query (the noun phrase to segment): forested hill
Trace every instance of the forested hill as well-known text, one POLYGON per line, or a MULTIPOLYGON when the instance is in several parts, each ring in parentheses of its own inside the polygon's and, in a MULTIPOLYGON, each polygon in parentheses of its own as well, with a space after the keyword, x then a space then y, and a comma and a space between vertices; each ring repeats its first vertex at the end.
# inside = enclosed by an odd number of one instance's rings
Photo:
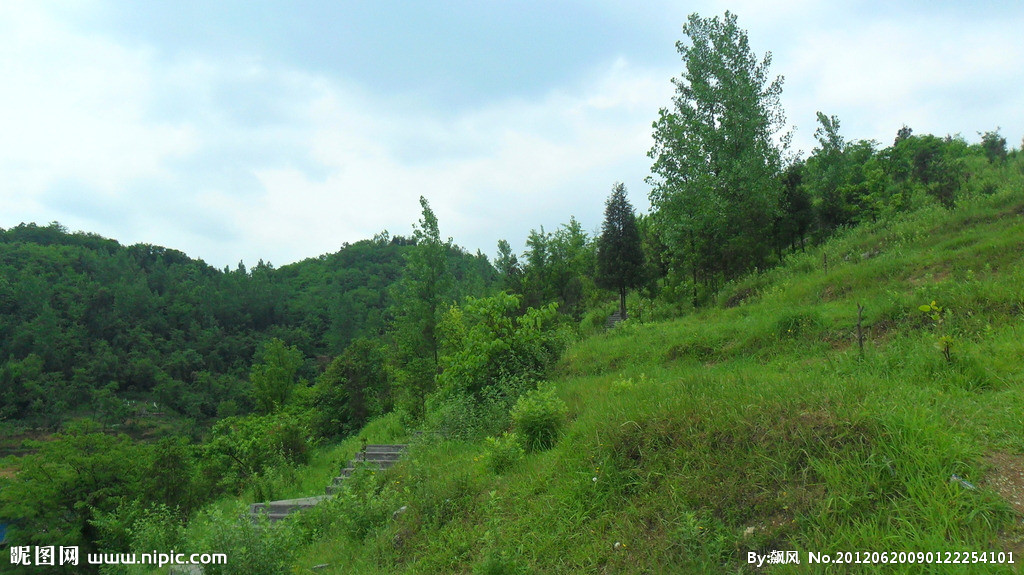
MULTIPOLYGON (((201 419, 247 411, 246 377, 260 344, 275 337, 299 348, 310 361, 302 368, 311 376, 317 362, 337 355, 355 338, 379 333, 385 328, 389 286, 400 277, 412 239, 383 235, 342 247, 340 251, 276 269, 261 261, 255 267, 219 270, 177 250, 145 244, 123 246, 114 240, 83 232, 70 233, 56 222, 46 226, 23 224, 0 232, 0 419, 52 427, 72 415, 87 414, 118 421, 135 405, 124 400, 145 400, 147 407, 201 419)), ((486 289, 496 274, 483 255, 471 256, 456 248, 452 250, 456 273, 486 289)))

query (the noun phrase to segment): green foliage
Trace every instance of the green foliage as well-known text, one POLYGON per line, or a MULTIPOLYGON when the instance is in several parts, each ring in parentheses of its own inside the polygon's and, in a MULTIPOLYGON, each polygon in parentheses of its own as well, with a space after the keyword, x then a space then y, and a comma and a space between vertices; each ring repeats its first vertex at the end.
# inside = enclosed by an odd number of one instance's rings
POLYGON ((650 197, 657 223, 675 267, 691 270, 692 281, 712 281, 719 273, 728 279, 765 264, 772 248, 763 238, 771 237, 779 206, 782 153, 774 141, 784 122, 780 99, 782 79, 769 80, 770 54, 759 61, 749 46, 746 32, 738 27, 736 15, 726 12, 724 18, 702 18, 694 13, 682 29, 688 41, 676 43, 685 67, 682 77, 672 80, 676 87, 673 109, 662 109, 654 126, 654 146, 648 154, 653 160, 650 197))
POLYGON ((624 184, 618 183, 613 187, 613 191, 606 203, 605 217, 602 227, 602 232, 597 244, 597 272, 595 280, 600 287, 618 290, 620 297, 620 316, 626 319, 626 290, 644 285, 645 264, 639 231, 633 209, 626 196, 626 190, 624 184))
POLYGON ((548 449, 554 445, 557 440, 566 419, 568 409, 565 403, 557 397, 555 387, 547 385, 524 394, 517 402, 511 413, 516 432, 522 439, 524 447, 531 452, 548 449))
MULTIPOLYGON (((389 296, 415 240, 386 234, 345 246, 340 251, 280 268, 261 262, 250 268, 216 270, 173 249, 141 244, 128 246, 92 234, 70 233, 57 223, 46 226, 25 224, 0 232, 0 347, 0 417, 53 429, 73 414, 88 414, 112 426, 150 427, 151 413, 190 417, 202 426, 214 417, 247 413, 253 406, 248 379, 255 352, 273 337, 287 342, 305 357, 333 357, 359 337, 379 337, 387 327, 389 296), (126 415, 118 399, 138 402, 126 415)), ((495 281, 495 273, 483 255, 470 255, 452 247, 447 256, 461 290, 478 295, 495 281)), ((295 377, 313 378, 311 366, 303 365, 295 377)), ((259 409, 268 411, 276 400, 271 393, 259 409)))
POLYGON ((1008 156, 1006 139, 999 134, 999 127, 995 130, 986 132, 981 135, 981 146, 984 151, 986 157, 990 163, 997 163, 1005 161, 1008 156))
POLYGON ((203 477, 201 473, 202 465, 198 459, 201 450, 182 437, 166 437, 150 445, 148 463, 144 468, 142 483, 143 491, 142 501, 158 503, 176 511, 180 517, 187 517, 217 492, 209 477, 203 477))
POLYGON ((142 512, 132 525, 129 533, 130 537, 132 550, 141 553, 156 550, 165 550, 178 549, 185 540, 185 530, 175 510, 163 504, 158 504, 153 507, 142 512))
POLYGON ((520 315, 520 297, 503 292, 486 298, 469 298, 460 306, 450 308, 443 318, 441 329, 444 336, 443 354, 441 360, 442 374, 437 378, 442 389, 476 394, 510 375, 528 379, 540 377, 557 358, 565 344, 564 335, 558 328, 559 324, 555 304, 550 304, 541 308, 530 308, 520 315))
POLYGON ((947 333, 943 333, 943 329, 947 312, 933 300, 928 304, 921 305, 918 309, 934 322, 936 333, 936 337, 935 348, 940 351, 944 358, 948 362, 952 362, 952 350, 955 340, 951 334, 947 333))
POLYGON ((48 441, 30 443, 35 452, 19 459, 19 473, 0 488, 0 516, 18 526, 11 540, 12 544, 50 546, 80 546, 83 552, 94 549, 99 534, 93 522, 105 514, 109 514, 141 495, 144 466, 139 464, 146 460, 144 447, 133 444, 126 435, 113 436, 102 433, 99 424, 89 421, 80 421, 68 427, 67 431, 55 435, 48 441))
POLYGON ((522 291, 525 304, 531 307, 541 307, 552 302, 557 304, 560 312, 578 319, 586 306, 594 297, 593 273, 595 266, 595 251, 593 241, 574 217, 570 217, 569 223, 561 225, 554 233, 546 233, 542 226, 539 232, 531 229, 527 239, 526 264, 523 269, 522 291))
POLYGON ((502 289, 513 293, 521 291, 522 287, 522 271, 517 256, 513 252, 507 240, 502 239, 498 241, 498 256, 495 262, 495 267, 499 275, 502 289))
POLYGON ((223 488, 237 493, 249 486, 259 485, 266 490, 265 475, 276 467, 306 463, 309 455, 309 432, 305 424, 287 411, 278 414, 259 416, 255 415, 227 418, 217 422, 212 429, 210 439, 205 445, 205 464, 210 472, 221 478, 220 483, 223 488))
POLYGON ((335 500, 332 504, 340 523, 342 534, 352 541, 361 542, 371 534, 384 526, 401 506, 399 494, 380 480, 379 472, 370 466, 360 467, 343 483, 341 491, 335 496, 335 500))
POLYGON ((815 221, 815 213, 810 195, 804 182, 807 169, 805 163, 801 161, 796 161, 787 166, 782 175, 782 191, 780 208, 781 212, 776 225, 776 246, 780 250, 788 246, 791 251, 796 251, 798 246, 803 252, 805 240, 815 221))
POLYGON ((294 346, 288 346, 280 339, 274 338, 267 342, 255 358, 255 362, 250 373, 250 381, 252 388, 252 398, 259 411, 263 413, 272 413, 280 410, 288 401, 296 384, 296 376, 304 361, 301 352, 294 346))
POLYGON ((836 116, 827 116, 819 111, 816 116, 820 125, 814 133, 819 144, 806 164, 805 182, 816 202, 815 209, 822 235, 826 235, 840 226, 853 222, 855 207, 847 192, 847 185, 850 179, 851 159, 848 153, 849 145, 839 133, 840 122, 836 116))
POLYGON ((520 297, 503 292, 487 298, 467 298, 463 305, 450 307, 439 327, 443 340, 441 363, 442 372, 438 377, 439 389, 427 401, 426 427, 450 437, 477 438, 497 434, 508 427, 510 408, 525 390, 532 388, 558 358, 567 343, 567 337, 553 303, 541 308, 530 308, 520 314, 520 297))
POLYGON ((512 468, 524 457, 525 453, 518 437, 515 433, 504 432, 500 437, 486 437, 485 446, 486 451, 485 460, 488 469, 493 473, 500 474, 512 468))
POLYGON ((805 312, 792 311, 781 313, 775 323, 775 331, 779 338, 790 339, 808 335, 813 336, 819 335, 824 323, 820 313, 815 311, 805 312))
POLYGON ((189 526, 185 553, 225 553, 229 559, 225 565, 203 565, 203 573, 213 575, 283 575, 291 572, 290 566, 297 549, 297 541, 286 522, 270 523, 265 519, 255 522, 251 520, 246 507, 239 505, 228 511, 221 509, 210 509, 199 515, 189 526))
POLYGON ((500 433, 508 428, 511 422, 509 413, 518 398, 526 391, 535 385, 535 380, 513 375, 505 375, 475 394, 453 390, 442 390, 428 398, 424 427, 447 438, 477 439, 500 433))
POLYGON ((451 240, 441 241, 437 218, 425 198, 421 197, 422 217, 414 230, 415 247, 407 253, 402 278, 392 289, 393 336, 397 344, 397 372, 395 382, 400 406, 414 415, 421 415, 424 398, 433 390, 440 343, 436 328, 444 309, 455 300, 452 271, 449 255, 453 248, 451 240))
POLYGON ((529 453, 498 475, 488 468, 489 440, 426 438, 382 482, 401 492, 394 504, 408 508, 398 516, 380 513, 360 543, 333 534, 304 552, 301 568, 327 562, 342 571, 423 572, 743 572, 744 551, 783 548, 828 552, 877 547, 880 541, 906 549, 956 547, 1000 549, 1022 536, 1007 501, 990 486, 1018 465, 1022 418, 1020 301, 1022 226, 1015 215, 1023 205, 1018 193, 1002 192, 977 204, 965 202, 950 212, 936 205, 898 219, 841 230, 821 247, 788 256, 786 265, 742 278, 723 291, 719 305, 669 321, 637 323, 593 336, 569 348, 551 378, 573 416, 549 450, 529 453), (957 303, 955 316, 942 311, 943 328, 958 335, 958 352, 950 364, 931 351, 935 319, 913 309, 930 300, 957 303), (865 357, 855 349, 856 302, 864 303, 865 357), (829 253, 829 271, 822 270, 822 249, 829 253), (953 476, 979 487, 971 490, 953 476))
POLYGON ((377 342, 360 338, 352 342, 343 354, 334 359, 323 374, 318 377, 309 399, 312 408, 311 419, 312 430, 320 437, 331 438, 344 436, 361 428, 369 419, 382 415, 391 409, 391 390, 386 368, 386 357, 384 351, 377 342))

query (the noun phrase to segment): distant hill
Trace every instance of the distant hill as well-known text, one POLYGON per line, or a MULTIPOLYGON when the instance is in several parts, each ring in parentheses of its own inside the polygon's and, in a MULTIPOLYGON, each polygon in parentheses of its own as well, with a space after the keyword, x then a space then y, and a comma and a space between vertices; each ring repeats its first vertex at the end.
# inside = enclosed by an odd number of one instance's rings
MULTIPOLYGON (((309 360, 304 370, 311 376, 326 360, 338 354, 356 337, 380 334, 387 324, 388 289, 401 275, 410 240, 400 237, 358 241, 334 253, 276 269, 262 261, 250 269, 218 270, 177 250, 145 244, 126 246, 94 234, 69 231, 56 222, 45 226, 25 224, 0 232, 0 420, 50 426, 75 413, 124 412, 124 399, 143 400, 155 411, 169 409, 182 415, 202 419, 246 410, 245 380, 256 348, 273 336, 298 347, 309 360)), ((493 284, 495 273, 485 257, 452 250, 456 268, 482 285, 493 284)))

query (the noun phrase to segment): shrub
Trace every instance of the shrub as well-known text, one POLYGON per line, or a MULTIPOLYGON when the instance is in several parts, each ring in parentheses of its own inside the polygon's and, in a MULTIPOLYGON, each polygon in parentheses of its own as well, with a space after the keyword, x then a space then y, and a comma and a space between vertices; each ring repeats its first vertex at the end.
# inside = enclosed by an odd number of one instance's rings
POLYGON ((474 394, 449 390, 442 390, 428 398, 425 427, 448 438, 474 440, 490 435, 495 435, 510 427, 510 411, 523 391, 535 385, 535 381, 523 377, 502 374, 495 383, 474 394))
POLYGON ((774 327, 776 333, 779 337, 784 339, 795 338, 807 335, 812 335, 819 331, 825 323, 819 312, 813 311, 802 312, 790 311, 782 313, 776 321, 774 327))
POLYGON ((360 542, 386 525, 402 505, 401 498, 399 494, 385 485, 381 480, 382 474, 373 465, 361 465, 343 482, 341 490, 330 503, 336 514, 340 530, 351 541, 360 542))
POLYGON ((462 306, 450 308, 438 329, 443 335, 443 346, 440 361, 442 371, 438 378, 439 387, 455 392, 478 393, 485 388, 499 382, 508 374, 517 374, 529 378, 539 377, 557 359, 567 343, 567 337, 559 327, 560 319, 554 305, 528 309, 520 315, 520 298, 503 292, 491 297, 478 299, 469 297, 462 306))
POLYGON ((519 399, 512 411, 512 417, 515 428, 521 437, 525 448, 529 451, 537 451, 546 449, 553 446, 564 422, 568 411, 565 403, 555 395, 555 388, 549 385, 529 392, 519 399))
POLYGON ((511 468, 522 459, 524 455, 524 451, 516 434, 507 432, 502 434, 499 438, 489 437, 486 438, 486 466, 494 473, 499 474, 511 468))
POLYGON ((224 419, 214 424, 210 439, 204 447, 206 472, 220 477, 221 486, 230 491, 239 493, 249 486, 270 468, 303 464, 309 462, 309 434, 307 428, 299 418, 286 412, 276 414, 264 416, 254 415, 224 419))
POLYGON ((282 575, 290 572, 290 565, 297 549, 297 541, 289 529, 288 522, 269 523, 264 517, 255 523, 249 518, 247 506, 239 506, 226 513, 218 508, 204 513, 188 527, 190 534, 187 553, 199 553, 214 552, 227 554, 228 562, 224 565, 203 565, 203 573, 210 575, 282 575))

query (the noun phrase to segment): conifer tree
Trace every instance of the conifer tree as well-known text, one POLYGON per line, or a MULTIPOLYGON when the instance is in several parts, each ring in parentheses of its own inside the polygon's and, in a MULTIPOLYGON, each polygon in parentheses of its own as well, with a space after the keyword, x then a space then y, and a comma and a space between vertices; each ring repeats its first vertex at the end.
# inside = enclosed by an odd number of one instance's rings
POLYGON ((598 241, 596 282, 600 287, 618 290, 620 298, 620 317, 626 318, 625 302, 627 289, 642 286, 644 277, 644 256, 638 227, 633 209, 626 196, 626 187, 621 183, 616 183, 606 204, 605 217, 602 227, 602 233, 598 241))

